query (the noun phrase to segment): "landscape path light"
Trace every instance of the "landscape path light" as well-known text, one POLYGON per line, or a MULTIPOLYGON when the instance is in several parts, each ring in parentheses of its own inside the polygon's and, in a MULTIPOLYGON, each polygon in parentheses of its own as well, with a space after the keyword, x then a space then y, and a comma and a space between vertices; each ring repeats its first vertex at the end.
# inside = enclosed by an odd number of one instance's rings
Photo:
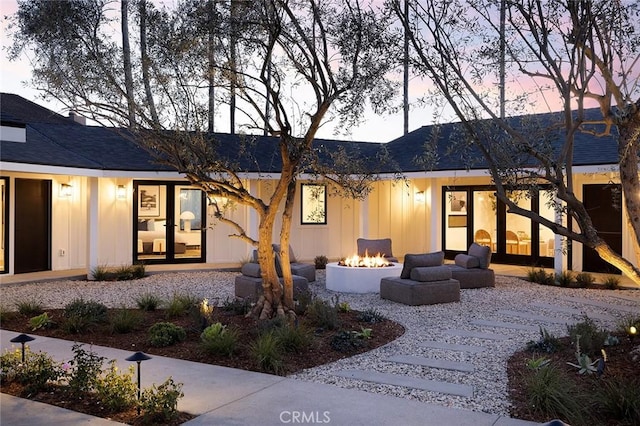
POLYGON ((25 334, 21 334, 11 339, 10 342, 15 343, 21 343, 22 357, 22 363, 26 362, 25 361, 25 343, 35 340, 35 338, 31 336, 25 334))
POLYGON ((137 412, 139 416, 140 410, 141 386, 141 362, 147 360, 151 359, 152 357, 142 352, 139 351, 126 358, 126 361, 135 361, 137 364, 137 376, 138 398, 138 403, 137 412))

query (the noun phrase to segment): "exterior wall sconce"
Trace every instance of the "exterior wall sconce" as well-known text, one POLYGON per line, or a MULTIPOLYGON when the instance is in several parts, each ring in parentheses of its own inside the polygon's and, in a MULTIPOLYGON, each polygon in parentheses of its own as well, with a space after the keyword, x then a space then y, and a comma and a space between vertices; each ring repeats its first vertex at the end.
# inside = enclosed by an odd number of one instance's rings
POLYGON ((191 220, 195 220, 195 215, 193 212, 189 211, 185 211, 180 214, 180 220, 181 218, 184 222, 184 231, 186 232, 190 232, 191 230, 191 220))
POLYGON ((126 199, 126 187, 123 185, 118 185, 116 189, 116 198, 120 200, 126 199))
POLYGON ((424 203, 426 199, 425 192, 426 191, 419 191, 415 193, 414 198, 415 202, 420 204, 424 203))
POLYGON ((72 191, 73 187, 69 184, 62 183, 60 186, 60 197, 67 198, 72 196, 72 191))

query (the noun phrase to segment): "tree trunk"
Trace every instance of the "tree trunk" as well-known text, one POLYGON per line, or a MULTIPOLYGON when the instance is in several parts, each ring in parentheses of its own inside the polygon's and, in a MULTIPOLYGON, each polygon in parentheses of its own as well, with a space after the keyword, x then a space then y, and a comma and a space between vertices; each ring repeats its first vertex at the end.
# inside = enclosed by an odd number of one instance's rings
POLYGON ((604 261, 605 261, 621 270, 623 274, 631 278, 636 285, 640 287, 640 271, 633 264, 610 248, 612 247, 602 241, 592 246, 592 247, 604 261))
POLYGON ((152 95, 149 71, 150 60, 148 56, 147 47, 147 35, 146 24, 147 20, 146 5, 146 0, 141 0, 139 3, 140 27, 140 40, 141 62, 143 81, 145 90, 146 100, 153 123, 158 124, 159 122, 154 100, 152 95))
POLYGON ((284 294, 284 303, 287 308, 292 309, 294 308, 293 294, 293 281, 290 264, 290 255, 289 250, 290 234, 292 219, 293 207, 295 199, 296 189, 296 181, 294 178, 289 184, 287 190, 287 195, 285 203, 285 208, 282 217, 282 224, 280 238, 281 254, 284 294))
MULTIPOLYGON (((640 143, 640 107, 631 118, 629 123, 625 126, 618 126, 619 132, 618 142, 619 156, 619 170, 622 189, 624 197, 628 221, 634 232, 634 252, 636 255, 636 265, 640 265, 640 260, 637 255, 640 251, 640 184, 638 174, 638 156, 639 154, 638 143, 640 143)), ((640 281, 636 282, 640 285, 640 281)))
POLYGON ((130 45, 129 43, 128 28, 128 0, 121 0, 121 24, 123 53, 123 61, 125 80, 125 85, 127 101, 129 127, 132 128, 135 126, 135 106, 133 82, 130 45))

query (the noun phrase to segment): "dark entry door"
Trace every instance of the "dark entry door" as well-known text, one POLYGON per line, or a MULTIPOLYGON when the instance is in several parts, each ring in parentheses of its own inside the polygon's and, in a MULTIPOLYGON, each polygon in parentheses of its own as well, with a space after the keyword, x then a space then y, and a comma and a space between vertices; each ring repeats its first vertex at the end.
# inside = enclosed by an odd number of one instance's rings
POLYGON ((15 179, 15 262, 14 267, 15 273, 24 273, 51 270, 51 181, 30 179, 15 179))
MULTIPOLYGON (((622 225, 621 200, 621 189, 619 185, 585 185, 583 188, 583 200, 585 207, 589 213, 599 236, 611 246, 612 250, 620 254, 622 253, 622 225)), ((601 259, 595 250, 584 246, 583 255, 583 270, 588 272, 611 273, 621 273, 618 269, 610 265, 601 259)))

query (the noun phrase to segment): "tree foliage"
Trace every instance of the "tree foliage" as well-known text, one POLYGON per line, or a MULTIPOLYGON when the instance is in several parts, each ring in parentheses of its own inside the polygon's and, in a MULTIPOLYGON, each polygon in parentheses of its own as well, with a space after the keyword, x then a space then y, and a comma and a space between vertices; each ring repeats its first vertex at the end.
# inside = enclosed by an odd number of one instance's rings
MULTIPOLYGON (((387 78, 398 42, 389 30, 389 19, 359 0, 332 2, 309 0, 234 0, 230 2, 182 0, 172 9, 141 0, 122 2, 119 10, 105 0, 20 1, 13 28, 12 59, 27 51, 33 56, 33 85, 73 110, 100 123, 130 128, 136 139, 161 161, 174 167, 215 200, 220 197, 249 206, 257 212, 259 225, 258 236, 249 236, 241 226, 226 217, 224 208, 214 203, 217 218, 233 227, 234 235, 258 247, 258 258, 263 272, 264 294, 255 309, 263 318, 283 313, 293 306, 292 278, 289 266, 288 244, 297 179, 303 171, 331 181, 353 196, 362 196, 376 177, 370 162, 364 169, 313 147, 316 131, 329 120, 337 120, 346 129, 360 120, 366 104, 379 111, 387 108, 396 88, 387 78), (272 162, 281 168, 269 194, 257 194, 247 183, 245 172, 260 173, 259 152, 275 152, 272 162), (246 135, 233 139, 238 145, 211 132, 212 116, 226 112, 220 106, 231 105, 228 115, 239 117, 246 135), (122 40, 113 35, 127 6, 129 25, 138 29, 128 31, 131 81, 124 79, 122 40), (280 238, 284 279, 283 289, 276 274, 271 246, 277 216, 281 214, 280 238), (271 137, 256 136, 260 131, 271 137), (349 171, 338 169, 349 164, 349 171)), ((371 158, 380 160, 385 156, 371 150, 371 158)))
POLYGON ((619 176, 628 220, 634 231, 634 244, 637 255, 640 239, 640 185, 638 179, 638 147, 640 132, 640 33, 639 6, 638 2, 551 0, 497 0, 409 1, 409 14, 405 13, 402 0, 390 0, 387 4, 396 14, 410 40, 413 52, 411 62, 416 73, 432 81, 435 88, 430 95, 439 102, 444 101, 462 123, 464 131, 457 143, 478 148, 487 163, 499 197, 508 207, 509 212, 528 217, 567 238, 596 250, 600 256, 640 284, 640 272, 632 262, 616 253, 598 234, 584 205, 574 191, 573 155, 584 134, 601 136, 603 141, 617 143, 619 176), (534 212, 521 207, 508 196, 511 192, 525 187, 536 190, 547 184, 556 210, 566 216, 568 225, 551 221, 534 212), (508 117, 540 110, 541 103, 547 103, 549 110, 560 109, 559 113, 537 117, 508 117))

